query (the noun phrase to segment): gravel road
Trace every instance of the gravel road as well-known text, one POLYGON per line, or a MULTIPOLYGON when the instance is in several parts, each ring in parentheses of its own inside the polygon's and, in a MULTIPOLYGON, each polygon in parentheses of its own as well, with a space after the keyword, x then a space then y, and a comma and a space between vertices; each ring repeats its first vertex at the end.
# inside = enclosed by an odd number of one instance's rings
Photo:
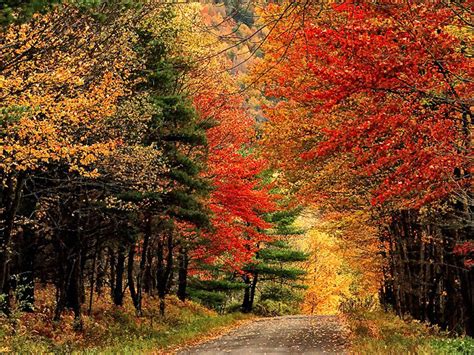
POLYGON ((263 319, 238 327, 225 335, 213 340, 182 351, 178 353, 184 355, 197 354, 311 354, 334 353, 341 354, 345 353, 346 338, 347 336, 336 316, 285 316, 281 317, 263 319))

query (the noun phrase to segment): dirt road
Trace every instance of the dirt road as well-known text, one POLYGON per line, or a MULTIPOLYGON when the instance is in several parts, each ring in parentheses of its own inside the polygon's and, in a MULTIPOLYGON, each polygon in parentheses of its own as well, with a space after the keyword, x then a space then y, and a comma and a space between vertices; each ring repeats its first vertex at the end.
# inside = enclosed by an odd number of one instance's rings
POLYGON ((221 337, 194 347, 183 350, 178 354, 287 354, 299 354, 344 353, 346 348, 347 336, 337 318, 333 316, 287 316, 263 319, 242 326, 221 337))

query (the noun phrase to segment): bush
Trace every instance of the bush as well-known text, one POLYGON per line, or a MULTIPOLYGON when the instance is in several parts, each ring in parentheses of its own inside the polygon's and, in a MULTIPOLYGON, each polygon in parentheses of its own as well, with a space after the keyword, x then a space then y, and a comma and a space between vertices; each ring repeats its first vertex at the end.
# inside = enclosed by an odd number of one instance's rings
POLYGON ((232 313, 241 311, 242 307, 242 303, 240 302, 232 302, 225 308, 225 312, 228 313, 232 313))
POLYGON ((192 301, 181 302, 176 296, 167 297, 165 318, 160 316, 158 299, 145 295, 143 302, 143 317, 137 317, 131 300, 127 298, 122 308, 114 306, 107 295, 95 299, 95 306, 91 314, 84 313, 83 317, 84 329, 80 331, 74 330, 74 314, 70 311, 64 311, 61 321, 53 321, 55 292, 53 287, 37 288, 37 311, 33 313, 14 312, 10 317, 0 316, 0 353, 74 353, 78 352, 97 353, 135 353, 155 351, 175 345, 182 344, 222 327, 226 327, 250 316, 238 313, 221 315, 192 301))
POLYGON ((430 342, 430 346, 434 353, 447 354, 474 354, 474 339, 467 337, 463 337, 461 338, 435 339, 430 342))
POLYGON ((262 291, 260 298, 261 301, 271 300, 272 301, 288 302, 288 303, 301 301, 302 299, 301 295, 291 289, 287 287, 275 286, 266 286, 262 291))
POLYGON ((298 313, 298 308, 290 304, 284 302, 269 300, 262 300, 255 305, 253 313, 260 316, 269 317, 287 315, 295 314, 298 313))
POLYGON ((339 305, 339 311, 343 313, 349 313, 365 311, 368 312, 373 311, 379 308, 379 302, 376 296, 368 296, 366 297, 357 297, 347 298, 341 301, 339 305))
POLYGON ((413 319, 409 317, 402 319, 391 312, 386 312, 368 300, 352 300, 340 306, 344 311, 343 315, 351 330, 353 353, 374 353, 399 354, 403 353, 424 354, 474 354, 474 340, 470 338, 450 338, 447 333, 441 332, 439 328, 413 319))
POLYGON ((220 307, 224 302, 226 298, 225 294, 221 292, 202 290, 189 289, 189 295, 192 300, 197 301, 208 307, 216 309, 220 307))

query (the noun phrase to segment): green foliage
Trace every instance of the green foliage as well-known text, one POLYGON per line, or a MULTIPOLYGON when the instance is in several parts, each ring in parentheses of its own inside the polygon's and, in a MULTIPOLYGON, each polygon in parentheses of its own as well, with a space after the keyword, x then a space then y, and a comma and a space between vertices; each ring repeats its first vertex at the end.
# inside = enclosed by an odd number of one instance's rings
MULTIPOLYGON (((229 295, 242 290, 245 288, 245 284, 241 282, 237 282, 230 280, 202 280, 195 278, 189 279, 188 291, 190 298, 214 309, 221 309, 226 302, 229 295)), ((237 311, 238 309, 233 310, 237 311)))
POLYGON ((304 261, 308 259, 308 254, 301 251, 295 250, 290 250, 281 248, 275 249, 277 248, 266 248, 259 251, 259 259, 266 261, 292 262, 304 261))
POLYGON ((3 0, 0 4, 0 26, 5 26, 11 23, 16 22, 24 22, 28 20, 36 13, 44 13, 50 10, 54 4, 57 4, 61 2, 61 0, 3 0))
POLYGON ((431 340, 429 344, 432 349, 434 353, 445 354, 474 354, 474 339, 469 337, 462 337, 460 338, 455 338, 435 339, 431 340))
POLYGON ((283 268, 276 266, 267 265, 263 264, 258 264, 249 269, 254 272, 258 272, 260 275, 264 275, 271 279, 280 278, 287 280, 298 280, 302 276, 306 274, 304 270, 293 267, 283 268))
POLYGON ((227 13, 229 15, 238 23, 243 23, 248 26, 252 27, 254 23, 254 15, 250 8, 251 3, 250 1, 234 0, 223 0, 226 7, 227 13))
POLYGON ((25 106, 11 106, 9 107, 1 107, 0 110, 0 133, 5 134, 3 133, 8 133, 3 131, 9 124, 17 122, 23 115, 29 111, 30 111, 30 108, 25 106))
POLYGON ((302 210, 302 207, 298 207, 293 209, 283 209, 267 215, 266 220, 274 225, 272 232, 272 234, 281 235, 299 235, 304 233, 304 230, 299 229, 294 226, 296 219, 300 214, 302 210))
POLYGON ((280 316, 287 315, 297 314, 299 310, 295 305, 279 301, 270 300, 266 299, 268 300, 263 300, 258 302, 254 307, 253 312, 257 315, 268 317, 280 316))
MULTIPOLYGON (((307 260, 309 255, 299 250, 293 249, 286 237, 276 238, 259 251, 257 258, 260 262, 255 268, 261 273, 268 274, 288 279, 295 280, 300 276, 305 275, 304 271, 294 268, 283 268, 284 263, 290 264, 294 262, 299 262, 307 260)), ((284 209, 268 214, 265 219, 274 226, 270 233, 279 236, 290 236, 302 234, 303 231, 295 227, 294 224, 302 209, 300 207, 292 209, 284 209)))
MULTIPOLYGON (((294 290, 301 289, 299 281, 303 279, 306 272, 297 266, 296 263, 308 260, 308 255, 302 251, 294 249, 290 242, 289 237, 295 235, 300 234, 300 230, 294 227, 294 223, 301 210, 300 208, 292 209, 283 209, 266 215, 265 219, 272 224, 273 228, 268 233, 275 236, 271 241, 264 244, 257 253, 255 260, 244 267, 243 270, 250 275, 252 279, 248 282, 251 292, 255 292, 257 283, 260 285, 260 297, 257 313, 262 315, 283 314, 288 313, 288 309, 297 309, 298 302, 302 300, 294 290)), ((244 300, 243 307, 247 312, 251 310, 251 302, 244 300)), ((255 298, 255 294, 250 297, 255 298)))
MULTIPOLYGON (((206 131, 209 127, 199 122, 199 117, 190 100, 185 95, 177 94, 180 90, 177 79, 182 69, 178 70, 174 63, 175 59, 169 59, 167 41, 171 41, 177 34, 173 31, 167 31, 165 37, 161 38, 160 35, 144 29, 138 33, 140 39, 136 51, 146 56, 146 70, 138 75, 146 75, 147 80, 145 84, 139 84, 138 90, 142 90, 148 93, 149 101, 153 108, 153 112, 144 143, 146 145, 155 147, 162 152, 162 157, 167 168, 167 173, 162 177, 168 182, 166 188, 161 197, 164 213, 173 219, 190 222, 199 228, 205 228, 209 226, 209 212, 201 201, 210 191, 210 183, 200 175, 204 168, 207 145, 206 131)), ((173 16, 173 12, 165 9, 158 20, 163 21, 173 16)))
POLYGON ((260 295, 260 301, 264 301, 268 300, 285 302, 290 303, 298 302, 302 300, 302 296, 296 291, 292 288, 283 286, 273 285, 269 285, 264 287, 260 295))
POLYGON ((221 292, 201 290, 197 290, 189 287, 188 292, 190 299, 197 301, 208 307, 216 309, 218 308, 225 302, 226 296, 225 294, 221 292))
POLYGON ((212 290, 218 291, 222 291, 241 290, 245 288, 245 284, 241 282, 237 282, 229 280, 207 280, 191 279, 190 282, 190 286, 195 288, 199 288, 211 291, 212 290))

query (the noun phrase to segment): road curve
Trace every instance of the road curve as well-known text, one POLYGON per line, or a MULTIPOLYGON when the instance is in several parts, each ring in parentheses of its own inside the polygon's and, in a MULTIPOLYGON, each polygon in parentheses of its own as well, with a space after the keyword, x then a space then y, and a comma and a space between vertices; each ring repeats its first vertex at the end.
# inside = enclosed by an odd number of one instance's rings
POLYGON ((185 349, 178 353, 182 355, 207 354, 211 355, 220 354, 312 354, 332 353, 344 354, 347 343, 347 335, 336 316, 286 316, 282 317, 261 319, 239 327, 225 335, 211 341, 203 343, 197 346, 185 349))

